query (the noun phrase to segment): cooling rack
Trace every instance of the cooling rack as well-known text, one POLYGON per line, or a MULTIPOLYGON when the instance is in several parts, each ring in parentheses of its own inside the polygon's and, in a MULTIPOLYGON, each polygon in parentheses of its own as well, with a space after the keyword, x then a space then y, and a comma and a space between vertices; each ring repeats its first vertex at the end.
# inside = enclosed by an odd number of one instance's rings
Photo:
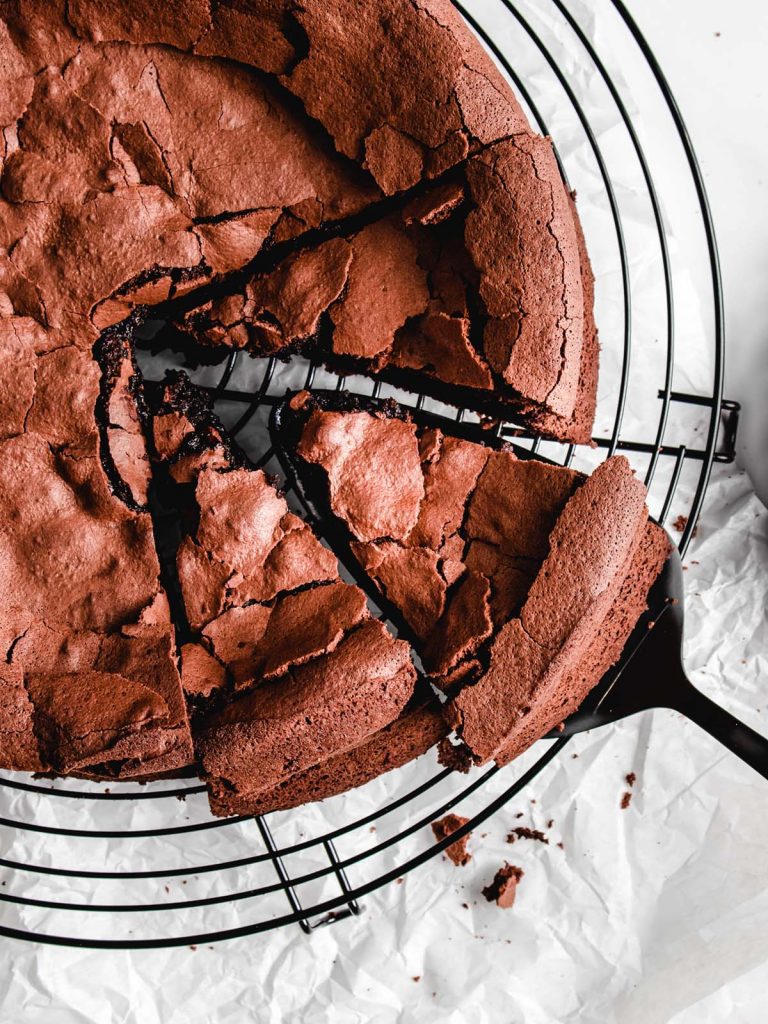
MULTIPOLYGON (((739 406, 723 399, 723 309, 716 243, 704 185, 681 114, 656 59, 621 0, 487 0, 455 4, 508 76, 539 132, 553 136, 563 177, 580 195, 579 207, 597 277, 597 313, 602 345, 601 379, 593 450, 522 437, 512 423, 500 431, 564 464, 587 470, 616 451, 625 452, 649 488, 651 513, 662 523, 677 522, 683 552, 691 539, 714 462, 732 462, 739 406)), ((366 895, 425 864, 458 836, 476 827, 527 786, 569 741, 547 739, 502 771, 493 766, 462 777, 439 768, 431 754, 362 789, 317 805, 266 816, 211 821, 202 786, 194 780, 106 786, 68 780, 44 781, 17 775, 0 775, 0 935, 60 945, 111 948, 142 948, 209 943, 296 924, 306 932, 362 912, 366 895), (429 823, 453 809, 470 819, 451 839, 435 844, 429 823)), ((473 414, 360 378, 340 378, 301 358, 285 365, 231 353, 221 364, 198 367, 190 376, 213 392, 219 414, 254 460, 276 472, 266 428, 269 411, 288 387, 343 387, 365 394, 391 394, 400 401, 467 419, 473 414)), ((179 356, 155 351, 140 358, 146 377, 158 379, 179 356)))

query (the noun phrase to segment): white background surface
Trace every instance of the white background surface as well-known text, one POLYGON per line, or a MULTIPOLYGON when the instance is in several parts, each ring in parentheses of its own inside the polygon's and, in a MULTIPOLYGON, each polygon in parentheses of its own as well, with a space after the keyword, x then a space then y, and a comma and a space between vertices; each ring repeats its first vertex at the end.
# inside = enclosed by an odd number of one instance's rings
MULTIPOLYGON (((476 859, 464 870, 438 860, 367 900, 369 914, 303 938, 296 929, 207 948, 108 954, 79 950, 38 949, 0 939, 0 1002, 3 1022, 140 1022, 144 1024, 220 1021, 442 1022, 482 1024, 668 1024, 756 1024, 768 1019, 768 790, 762 780, 677 716, 658 712, 622 724, 610 733, 576 738, 570 749, 580 756, 549 767, 522 800, 504 810, 472 844, 476 859), (505 913, 484 903, 479 893, 505 855, 527 871, 515 910, 505 913), (518 823, 542 825, 552 817, 551 846, 527 842, 505 846, 505 830, 518 823), (632 807, 618 810, 626 771, 638 773, 632 807)), ((768 48, 768 12, 759 0, 643 0, 630 5, 666 71, 690 128, 707 179, 723 259, 729 339, 728 397, 754 399, 757 365, 767 363, 768 309, 768 100, 765 83, 768 48)), ((715 473, 698 538, 688 555, 689 667, 697 684, 757 728, 768 732, 768 665, 765 617, 768 519, 744 475, 728 467, 715 473), (728 621, 727 635, 706 625, 728 621)))
POLYGON ((765 74, 768 51, 768 7, 759 0, 634 0, 628 6, 656 53, 682 109, 701 164, 713 212, 721 256, 725 294, 728 349, 726 390, 729 397, 745 402, 741 441, 750 443, 749 459, 763 486, 764 500, 768 500, 768 473, 760 465, 768 467, 768 293, 768 79, 765 74))

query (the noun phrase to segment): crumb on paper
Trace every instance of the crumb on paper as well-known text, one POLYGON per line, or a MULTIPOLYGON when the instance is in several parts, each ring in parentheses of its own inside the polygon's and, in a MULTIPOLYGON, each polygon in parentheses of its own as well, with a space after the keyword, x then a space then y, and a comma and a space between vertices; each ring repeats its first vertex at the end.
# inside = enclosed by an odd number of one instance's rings
MULTIPOLYGON (((441 819, 434 821, 431 825, 436 841, 441 841, 466 824, 471 819, 451 813, 441 819)), ((471 855, 466 848, 471 833, 467 833, 446 848, 444 852, 456 866, 465 866, 471 859, 471 855)))
POLYGON ((622 810, 629 808, 631 802, 632 796, 632 792, 626 791, 623 795, 621 801, 621 806, 620 804, 622 810))
POLYGON ((625 780, 628 786, 631 788, 633 787, 637 777, 635 772, 630 772, 625 776, 625 780))
POLYGON ((547 823, 547 828, 550 829, 554 826, 554 819, 549 819, 547 823))
POLYGON ((518 839, 524 838, 541 842, 548 845, 550 841, 543 831, 523 826, 519 826, 514 828, 507 834, 507 843, 513 843, 518 839))
MULTIPOLYGON (((687 527, 689 520, 688 516, 682 515, 683 514, 677 516, 672 525, 677 532, 682 533, 687 527)), ((691 536, 696 537, 698 530, 698 526, 695 526, 692 532, 691 536)))
POLYGON ((413 976, 412 980, 415 982, 419 982, 421 980, 421 976, 419 975, 415 975, 417 976, 413 976))
POLYGON ((482 889, 482 893, 489 902, 495 902, 500 908, 507 909, 511 908, 515 901, 517 886, 524 875, 523 869, 507 862, 497 871, 491 883, 482 889))

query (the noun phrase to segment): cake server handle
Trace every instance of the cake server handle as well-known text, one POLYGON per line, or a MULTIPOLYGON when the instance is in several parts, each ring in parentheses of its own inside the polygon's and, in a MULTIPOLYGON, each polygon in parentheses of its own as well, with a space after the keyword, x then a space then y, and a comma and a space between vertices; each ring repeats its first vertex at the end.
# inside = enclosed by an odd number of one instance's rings
POLYGON ((682 676, 674 688, 670 688, 669 700, 664 703, 698 725, 761 775, 768 780, 768 740, 739 720, 696 688, 686 677, 682 676))

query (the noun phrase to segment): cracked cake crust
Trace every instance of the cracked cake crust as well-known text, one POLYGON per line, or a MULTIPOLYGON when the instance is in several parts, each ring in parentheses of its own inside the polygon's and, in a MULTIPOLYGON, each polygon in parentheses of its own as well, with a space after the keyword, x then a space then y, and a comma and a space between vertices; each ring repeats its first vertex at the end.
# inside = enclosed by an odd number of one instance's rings
POLYGON ((446 732, 437 710, 425 706, 425 694, 414 695, 415 674, 406 644, 391 637, 383 625, 370 617, 362 590, 341 581, 335 556, 319 542, 308 525, 292 513, 264 472, 250 467, 226 435, 201 394, 180 373, 169 379, 153 406, 154 448, 171 488, 166 501, 178 501, 185 523, 175 562, 189 632, 182 647, 182 683, 194 708, 193 731, 214 814, 244 813, 243 809, 291 806, 302 799, 321 798, 372 778, 430 747, 446 732))
MULTIPOLYGON (((404 650, 371 620, 357 591, 338 580, 334 561, 266 480, 251 471, 222 435, 206 448, 176 414, 155 418, 152 443, 160 476, 146 457, 147 411, 133 354, 133 331, 147 312, 197 310, 183 322, 214 343, 283 353, 332 337, 338 358, 468 391, 480 409, 504 383, 507 406, 547 433, 586 441, 592 424, 597 347, 591 312, 591 273, 572 202, 561 184, 550 143, 533 135, 509 87, 447 1, 394 0, 353 5, 322 0, 202 0, 153 6, 143 0, 7 0, 0 15, 0 347, 8 372, 0 389, 0 490, 6 513, 0 544, 5 592, 0 759, 11 767, 110 777, 146 777, 185 769, 194 757, 186 706, 222 715, 221 725, 262 750, 252 722, 233 722, 234 693, 261 709, 261 690, 289 677, 311 704, 323 692, 314 665, 320 656, 347 672, 367 636, 392 684, 374 713, 360 705, 358 723, 325 761, 280 765, 277 745, 268 788, 256 794, 244 763, 221 775, 236 787, 213 795, 221 814, 240 800, 292 802, 313 789, 327 795, 413 757, 446 730, 422 691, 412 698, 413 672, 404 650), (162 474, 183 491, 188 520, 174 580, 160 563, 156 491, 162 474), (514 279, 484 262, 484 246, 497 246, 505 222, 515 227, 502 246, 508 264, 529 253, 514 279), (517 365, 524 349, 542 344, 535 383, 517 365), (389 73, 370 80, 372 53, 389 73)), ((464 552, 454 519, 436 524, 426 476, 419 508, 408 556, 425 581, 422 633, 436 620, 453 636, 459 610, 481 608, 482 628, 430 658, 450 687, 477 670, 475 638, 510 613, 510 602, 483 579, 527 580, 527 571, 484 539, 464 552)), ((387 531, 366 542, 394 590, 401 550, 387 531)), ((420 457, 420 464, 448 467, 454 455, 447 450, 420 457)), ((302 722, 280 718, 286 744, 302 722)))
POLYGON ((445 434, 393 404, 341 396, 315 397, 302 392, 288 402, 279 440, 291 452, 298 476, 340 528, 334 535, 375 585, 385 606, 412 640, 432 683, 450 694, 445 713, 459 743, 441 747, 442 761, 463 771, 473 763, 507 763, 570 714, 617 659, 646 604, 648 592, 670 550, 665 532, 648 520, 645 489, 622 456, 611 457, 588 477, 563 467, 518 458, 504 446, 492 448, 445 434), (382 481, 394 449, 399 486, 377 488, 377 521, 390 527, 385 541, 360 518, 373 480, 382 481))

